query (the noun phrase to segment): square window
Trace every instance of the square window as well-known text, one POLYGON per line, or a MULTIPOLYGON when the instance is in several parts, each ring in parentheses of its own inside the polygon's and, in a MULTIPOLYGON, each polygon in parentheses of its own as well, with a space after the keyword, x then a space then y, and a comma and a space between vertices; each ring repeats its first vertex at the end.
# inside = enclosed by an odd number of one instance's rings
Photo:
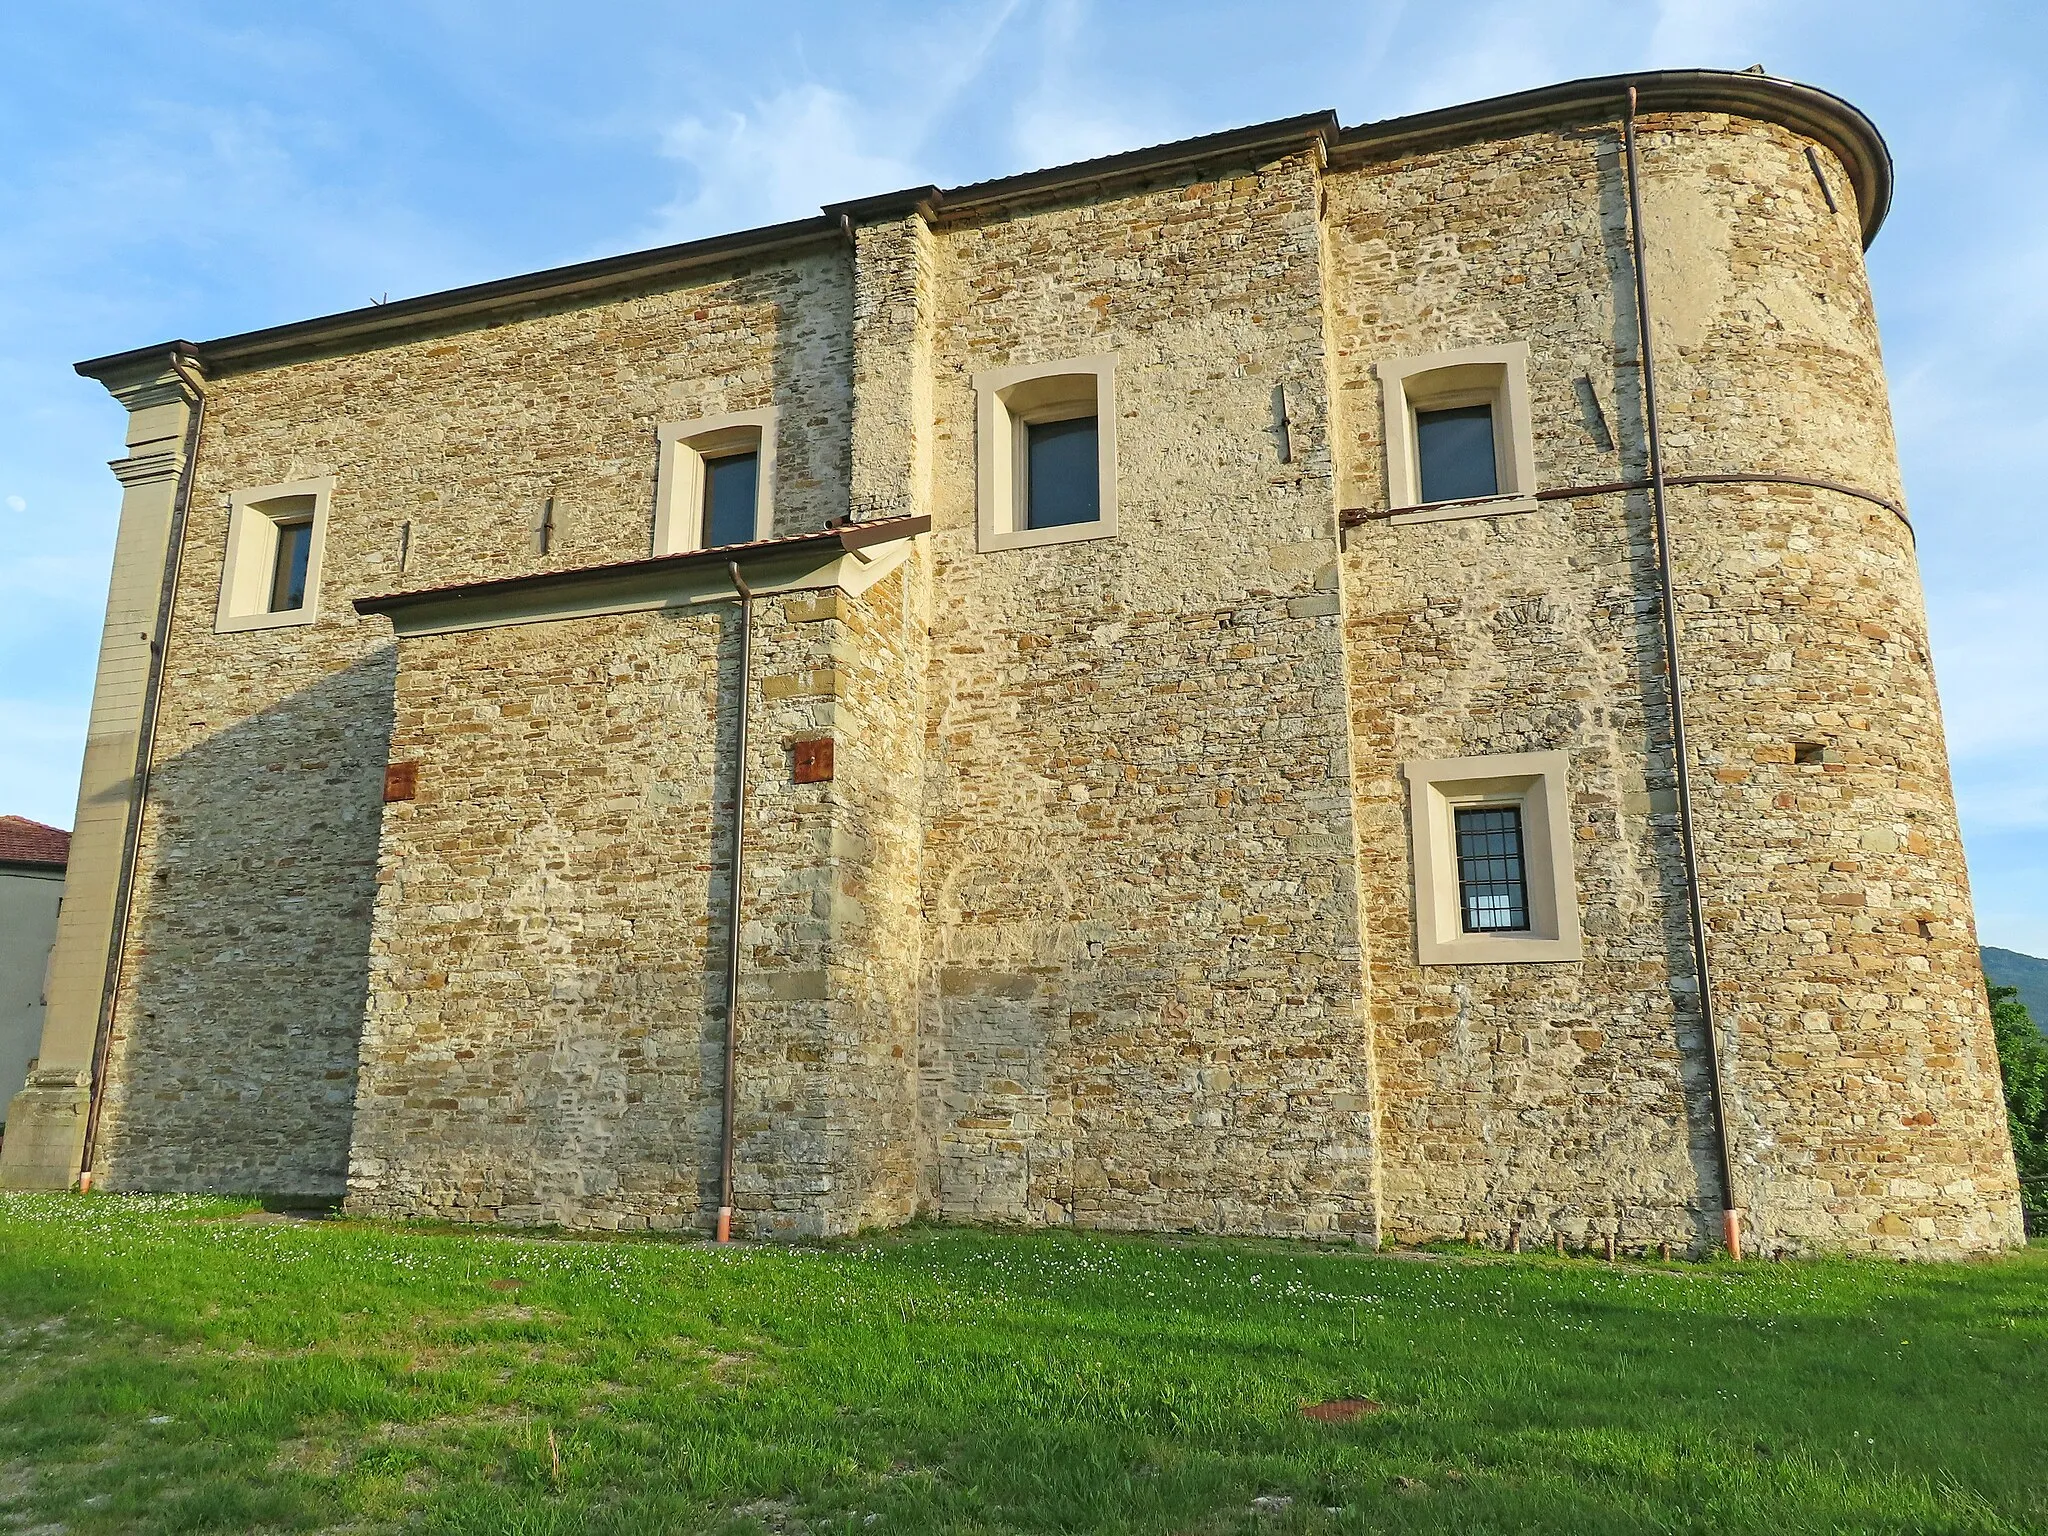
POLYGON ((742 452, 705 460, 702 547, 711 548, 750 542, 755 538, 759 457, 757 452, 742 452))
POLYGON ((1063 420, 1028 423, 1025 474, 1026 528, 1041 529, 1100 521, 1097 420, 1093 415, 1063 420))
POLYGON ((1472 758, 1407 762, 1401 770, 1409 785, 1409 812, 1414 878, 1417 960, 1423 965, 1577 961, 1584 957, 1572 855, 1575 845, 1567 809, 1569 754, 1553 751, 1472 758))
POLYGON ((975 373, 977 546, 984 553, 1111 537, 1118 533, 1116 442, 1115 358, 1110 355, 1012 366, 975 373))
POLYGON ((1528 893, 1524 870, 1522 827, 1519 806, 1461 807, 1455 810, 1459 891, 1463 930, 1468 933, 1525 932, 1529 929, 1528 893))
POLYGON ((1429 503, 1493 496, 1499 493, 1492 405, 1483 404, 1416 412, 1416 433, 1421 499, 1429 503))
POLYGON ((1374 364, 1382 386, 1387 498, 1393 524, 1492 516, 1537 510, 1536 481, 1527 378, 1530 351, 1526 343, 1514 342, 1498 346, 1466 348, 1374 364))
POLYGON ((333 477, 233 492, 229 498, 230 512, 216 629, 220 633, 312 623, 317 617, 324 535, 333 477))
POLYGON ((657 435, 656 493, 652 553, 661 556, 759 541, 773 536, 777 411, 772 407, 659 425, 657 435))

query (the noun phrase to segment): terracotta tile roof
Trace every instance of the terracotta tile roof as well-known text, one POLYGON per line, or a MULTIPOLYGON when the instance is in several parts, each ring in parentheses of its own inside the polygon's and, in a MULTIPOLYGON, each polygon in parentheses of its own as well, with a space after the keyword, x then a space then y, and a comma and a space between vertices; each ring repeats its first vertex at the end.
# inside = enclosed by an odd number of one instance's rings
POLYGON ((66 864, 71 833, 18 816, 0 816, 0 863, 35 864, 61 867, 66 864))

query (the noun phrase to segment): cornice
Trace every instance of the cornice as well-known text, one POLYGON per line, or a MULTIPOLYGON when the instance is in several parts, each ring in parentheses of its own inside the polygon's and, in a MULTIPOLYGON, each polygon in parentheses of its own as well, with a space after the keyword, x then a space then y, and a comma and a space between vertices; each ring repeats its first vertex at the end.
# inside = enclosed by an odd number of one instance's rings
POLYGON ((503 316, 535 305, 598 294, 727 260, 742 259, 843 237, 841 220, 819 216, 432 293, 198 343, 167 342, 76 363, 75 370, 83 376, 106 381, 162 359, 174 346, 204 365, 210 375, 262 367, 321 350, 357 350, 460 321, 503 316))
POLYGON ((1386 155, 1438 143, 1503 137, 1564 118, 1621 118, 1630 86, 1637 88, 1639 112, 1695 112, 1720 113, 1776 123, 1828 146, 1845 165, 1855 192, 1865 247, 1874 239, 1889 209, 1893 190, 1893 165, 1888 147, 1872 120, 1846 100, 1815 87, 1762 74, 1712 70, 1666 70, 1588 78, 1362 125, 1342 131, 1331 148, 1333 162, 1386 155))
POLYGON ((1875 124, 1851 104, 1821 89, 1764 75, 1716 70, 1665 70, 1584 79, 1344 129, 1332 112, 1323 111, 953 188, 919 187, 828 205, 820 216, 526 274, 201 342, 168 342, 80 362, 76 372, 115 385, 160 365, 173 348, 212 374, 266 367, 317 352, 360 350, 456 324, 505 317, 540 304, 593 296, 720 262, 750 258, 844 237, 854 224, 917 214, 928 219, 952 219, 990 213, 1020 201, 1150 177, 1175 168, 1299 147, 1330 155, 1333 162, 1379 156, 1434 143, 1508 136, 1560 118, 1618 116, 1629 86, 1637 87, 1641 110, 1717 112, 1775 122, 1828 146, 1846 166, 1855 192, 1866 246, 1880 228, 1892 196, 1892 161, 1875 124))

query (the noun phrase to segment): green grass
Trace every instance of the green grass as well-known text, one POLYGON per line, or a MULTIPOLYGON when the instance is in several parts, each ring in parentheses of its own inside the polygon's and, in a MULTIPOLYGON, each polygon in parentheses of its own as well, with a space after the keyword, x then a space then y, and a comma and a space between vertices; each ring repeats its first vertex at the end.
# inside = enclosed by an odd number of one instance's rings
POLYGON ((2048 1245, 1997 1262, 1931 1267, 1866 1262, 1691 1265, 1466 1255, 1376 1256, 1295 1246, 925 1229, 810 1251, 461 1233, 373 1224, 236 1219, 248 1204, 190 1198, 0 1196, 0 1529, 111 1531, 390 1529, 524 1533, 603 1531, 1384 1531, 2011 1532, 2048 1530, 2048 1245), (1351 1396, 1384 1406, 1346 1425, 1306 1421, 1301 1406, 1351 1396))

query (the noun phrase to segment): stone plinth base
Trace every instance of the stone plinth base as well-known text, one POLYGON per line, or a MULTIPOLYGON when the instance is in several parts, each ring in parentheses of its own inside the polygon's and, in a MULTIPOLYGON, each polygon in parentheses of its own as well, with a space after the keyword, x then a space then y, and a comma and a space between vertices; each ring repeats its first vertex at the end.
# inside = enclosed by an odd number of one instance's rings
POLYGON ((39 1072, 32 1074, 26 1087, 10 1101, 4 1139, 0 1144, 0 1190, 58 1190, 71 1188, 77 1181, 82 1159, 90 1096, 83 1073, 39 1072))

